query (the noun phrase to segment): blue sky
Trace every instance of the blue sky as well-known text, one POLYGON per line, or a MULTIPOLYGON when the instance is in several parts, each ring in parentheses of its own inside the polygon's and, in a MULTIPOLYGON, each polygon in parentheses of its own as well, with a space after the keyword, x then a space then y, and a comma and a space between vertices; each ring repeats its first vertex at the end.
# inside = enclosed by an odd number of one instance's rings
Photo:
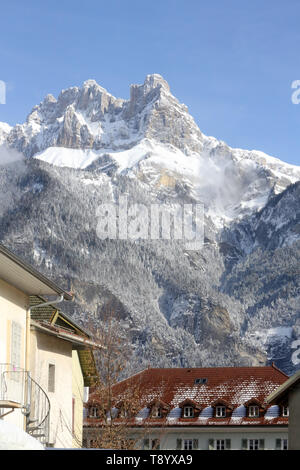
POLYGON ((262 150, 287 162, 300 165, 300 106, 292 103, 292 81, 300 79, 300 27, 300 1, 256 0, 247 1, 235 0, 151 0, 92 0, 28 1, 11 0, 0 2, 0 79, 7 83, 6 105, 0 104, 0 120, 11 124, 22 123, 34 105, 39 103, 48 92, 57 97, 61 89, 80 84, 91 77, 117 97, 128 98, 130 84, 143 82, 148 73, 160 73, 169 83, 173 94, 186 105, 202 131, 226 142, 233 147, 262 150))

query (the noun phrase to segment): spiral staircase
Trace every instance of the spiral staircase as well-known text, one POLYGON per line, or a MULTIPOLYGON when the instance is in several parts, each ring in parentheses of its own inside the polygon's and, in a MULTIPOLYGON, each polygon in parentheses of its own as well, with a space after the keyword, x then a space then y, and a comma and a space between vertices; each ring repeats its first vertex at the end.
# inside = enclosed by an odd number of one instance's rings
POLYGON ((27 371, 9 364, 0 364, 0 418, 1 418, 19 408, 26 419, 26 432, 35 438, 45 446, 49 444, 49 432, 50 402, 48 396, 42 388, 30 375, 27 371))

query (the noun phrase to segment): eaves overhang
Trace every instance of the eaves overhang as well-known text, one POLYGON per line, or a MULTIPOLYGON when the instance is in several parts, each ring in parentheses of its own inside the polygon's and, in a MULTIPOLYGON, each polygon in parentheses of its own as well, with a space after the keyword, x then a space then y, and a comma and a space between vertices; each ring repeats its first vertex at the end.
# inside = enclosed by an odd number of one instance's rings
POLYGON ((0 243, 0 278, 9 284, 29 295, 63 295, 64 300, 73 300, 73 294, 67 292, 34 268, 29 264, 13 253, 3 245, 0 243))

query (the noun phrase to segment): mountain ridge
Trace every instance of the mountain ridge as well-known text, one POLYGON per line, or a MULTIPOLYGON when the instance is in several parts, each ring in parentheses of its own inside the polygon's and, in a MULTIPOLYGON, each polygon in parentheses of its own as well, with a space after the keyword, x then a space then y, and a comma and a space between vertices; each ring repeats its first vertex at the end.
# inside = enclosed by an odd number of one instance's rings
POLYGON ((78 293, 78 300, 70 308, 78 321, 100 318, 106 303, 113 300, 134 348, 132 367, 140 368, 150 361, 154 365, 178 366, 242 364, 258 365, 273 361, 290 373, 297 367, 292 361, 291 346, 300 333, 298 276, 288 274, 289 266, 296 266, 299 258, 299 190, 300 168, 280 161, 259 151, 233 149, 223 142, 203 134, 187 110, 171 93, 168 83, 158 74, 147 75, 143 85, 132 85, 129 101, 115 98, 93 80, 87 80, 82 87, 72 87, 61 92, 57 99, 49 94, 40 105, 35 106, 24 124, 13 127, 2 126, 3 153, 6 147, 25 155, 25 159, 10 165, 7 157, 0 169, 0 196, 3 203, 0 213, 0 240, 47 274, 62 282, 66 280, 78 293), (171 209, 175 205, 204 203, 204 245, 202 250, 188 252, 181 240, 101 240, 97 235, 97 208, 103 204, 114 204, 126 194, 129 205, 163 204, 171 209))

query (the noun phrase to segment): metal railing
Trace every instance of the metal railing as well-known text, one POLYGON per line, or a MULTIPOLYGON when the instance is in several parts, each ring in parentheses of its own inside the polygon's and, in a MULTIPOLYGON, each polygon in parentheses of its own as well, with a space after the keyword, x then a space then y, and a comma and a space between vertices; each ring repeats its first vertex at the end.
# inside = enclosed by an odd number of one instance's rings
POLYGON ((35 380, 31 378, 29 372, 19 367, 14 366, 11 364, 0 364, 0 416, 6 414, 3 408, 20 408, 22 412, 26 417, 26 431, 42 443, 42 444, 47 445, 49 441, 50 400, 45 392, 39 384, 35 380))
POLYGON ((27 424, 26 428, 27 432, 40 441, 42 444, 47 445, 49 442, 49 435, 50 413, 50 401, 47 395, 39 384, 34 380, 30 376, 28 384, 28 396, 30 396, 30 402, 29 409, 26 410, 26 414, 27 424))
POLYGON ((24 406, 26 399, 26 386, 28 374, 25 370, 19 367, 7 363, 5 364, 0 364, 0 401, 4 403, 9 402, 13 405, 20 406, 24 406))

